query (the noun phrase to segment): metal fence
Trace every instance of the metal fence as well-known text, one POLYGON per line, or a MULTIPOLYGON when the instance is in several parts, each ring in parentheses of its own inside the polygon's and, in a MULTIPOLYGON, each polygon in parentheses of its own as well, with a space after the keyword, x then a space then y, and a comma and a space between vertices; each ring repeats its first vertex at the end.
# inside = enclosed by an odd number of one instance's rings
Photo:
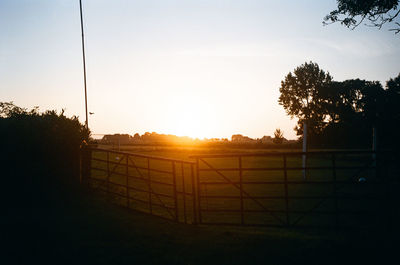
POLYGON ((398 183, 394 179, 400 173, 395 162, 397 158, 391 154, 360 151, 354 152, 280 152, 253 154, 197 155, 191 157, 194 161, 188 161, 91 148, 85 150, 83 168, 84 179, 92 187, 106 193, 115 201, 130 208, 186 223, 222 225, 277 226, 358 227, 363 226, 390 225, 393 220, 398 183), (302 167, 302 159, 304 155, 308 156, 306 166, 302 167))

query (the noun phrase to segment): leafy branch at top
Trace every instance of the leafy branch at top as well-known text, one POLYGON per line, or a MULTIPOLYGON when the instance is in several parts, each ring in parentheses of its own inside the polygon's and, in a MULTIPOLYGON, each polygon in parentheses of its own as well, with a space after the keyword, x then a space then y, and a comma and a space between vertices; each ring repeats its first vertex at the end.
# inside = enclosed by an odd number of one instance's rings
POLYGON ((337 9, 332 11, 326 16, 325 16, 323 24, 326 25, 338 22, 353 30, 365 21, 367 21, 366 26, 374 27, 381 29, 384 24, 391 23, 396 25, 388 30, 392 31, 396 34, 400 32, 400 23, 394 20, 399 17, 400 13, 399 5, 400 1, 398 0, 337 0, 337 9))

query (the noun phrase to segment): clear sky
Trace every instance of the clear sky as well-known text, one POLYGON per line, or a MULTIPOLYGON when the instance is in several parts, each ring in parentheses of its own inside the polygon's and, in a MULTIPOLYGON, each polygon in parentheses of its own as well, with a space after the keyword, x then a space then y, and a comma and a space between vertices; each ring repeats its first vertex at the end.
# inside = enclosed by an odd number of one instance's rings
MULTIPOLYGON (((293 130, 296 120, 291 120, 278 102, 280 82, 288 72, 306 61, 315 61, 338 81, 353 78, 384 81, 400 73, 400 36, 387 31, 387 26, 380 30, 367 27, 360 27, 353 31, 338 25, 322 26, 323 17, 335 8, 335 0, 268 1, 264 0, 174 0, 145 0, 141 1, 115 0, 83 0, 87 52, 88 98, 89 111, 94 112, 90 117, 89 124, 93 133, 130 133, 152 131, 197 137, 229 137, 233 134, 240 133, 253 137, 271 136, 276 128, 281 128, 286 138, 292 139, 296 137, 293 130)), ((29 108, 39 105, 41 110, 65 108, 67 115, 78 115, 84 123, 84 104, 79 5, 79 0, 0 0, 0 101, 13 101, 16 105, 29 108)))

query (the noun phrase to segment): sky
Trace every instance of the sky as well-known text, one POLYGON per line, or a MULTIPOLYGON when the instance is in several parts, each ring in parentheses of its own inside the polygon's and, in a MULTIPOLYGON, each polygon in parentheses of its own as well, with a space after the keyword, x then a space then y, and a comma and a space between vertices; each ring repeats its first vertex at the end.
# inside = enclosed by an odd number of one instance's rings
MULTIPOLYGON (((273 134, 276 128, 283 129, 285 138, 296 139, 294 128, 297 120, 289 117, 278 103, 280 83, 289 72, 305 62, 313 61, 339 81, 355 78, 380 81, 383 85, 390 78, 396 77, 400 71, 400 36, 388 31, 386 25, 380 30, 363 26, 350 30, 338 24, 322 26, 323 17, 335 8, 336 0, 271 1, 267 0, 153 0, 139 1, 117 0, 83 0, 88 86, 88 108, 94 114, 89 116, 89 126, 93 134, 154 132, 202 138, 227 137, 238 133, 255 138, 273 134)), ((38 105, 41 110, 54 109, 65 109, 68 116, 77 115, 83 123, 85 116, 79 0, 0 0, 0 102, 13 101, 16 105, 30 109, 38 105)))

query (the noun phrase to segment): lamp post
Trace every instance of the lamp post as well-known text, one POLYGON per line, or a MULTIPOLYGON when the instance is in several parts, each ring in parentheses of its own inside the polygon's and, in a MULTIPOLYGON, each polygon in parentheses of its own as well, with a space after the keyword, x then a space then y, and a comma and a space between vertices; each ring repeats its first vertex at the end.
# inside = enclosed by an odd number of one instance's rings
POLYGON ((88 115, 87 96, 87 89, 86 74, 86 70, 85 51, 84 36, 83 21, 82 6, 82 2, 83 1, 79 0, 80 10, 80 17, 81 27, 82 45, 83 64, 84 83, 85 104, 85 114, 86 118, 85 125, 87 130, 89 129, 88 120, 88 115))

